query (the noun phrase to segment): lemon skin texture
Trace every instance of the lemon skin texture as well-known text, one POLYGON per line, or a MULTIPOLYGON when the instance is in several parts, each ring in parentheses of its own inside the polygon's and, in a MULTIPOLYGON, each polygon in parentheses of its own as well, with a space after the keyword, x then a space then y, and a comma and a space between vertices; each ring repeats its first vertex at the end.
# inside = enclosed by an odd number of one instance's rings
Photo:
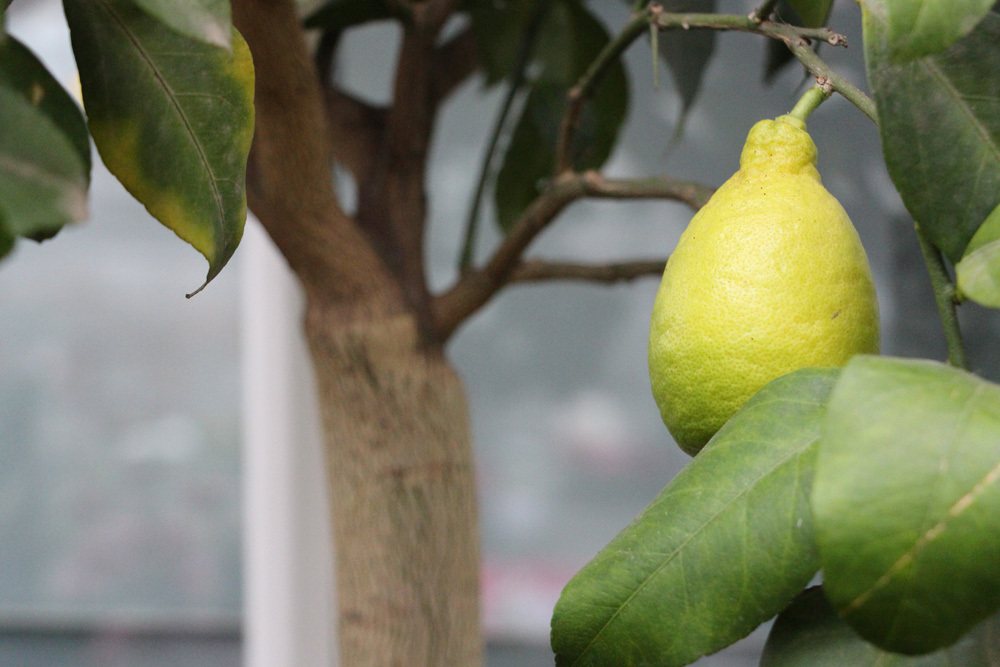
POLYGON ((878 352, 878 308, 869 265, 857 233, 839 202, 823 187, 816 165, 816 148, 801 120, 788 116, 758 122, 750 131, 740 159, 740 168, 693 218, 667 263, 653 309, 648 353, 652 391, 666 425, 682 450, 694 455, 753 394, 773 379, 803 367, 839 367, 855 354, 878 352))

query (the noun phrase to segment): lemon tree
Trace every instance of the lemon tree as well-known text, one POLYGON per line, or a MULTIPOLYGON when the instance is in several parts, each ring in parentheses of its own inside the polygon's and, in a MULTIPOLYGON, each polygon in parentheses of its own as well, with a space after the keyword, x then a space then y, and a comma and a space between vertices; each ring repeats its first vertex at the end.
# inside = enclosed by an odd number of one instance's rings
POLYGON ((0 258, 87 216, 92 141, 105 165, 149 213, 208 260, 208 281, 218 275, 238 248, 249 203, 300 281, 307 302, 305 324, 323 416, 336 556, 341 664, 473 665, 480 662, 476 493, 467 404, 445 348, 455 331, 508 285, 554 278, 608 282, 656 275, 663 281, 650 316, 650 386, 668 430, 692 459, 642 513, 570 580, 552 614, 551 643, 556 665, 604 667, 684 665, 717 651, 776 617, 762 665, 997 665, 1000 598, 1000 387, 968 371, 955 309, 963 302, 1000 306, 1000 17, 993 0, 858 0, 843 9, 860 13, 867 85, 840 71, 833 49, 847 43, 828 23, 834 0, 767 0, 735 11, 716 0, 630 0, 618 26, 600 19, 611 4, 573 0, 196 0, 63 0, 84 108, 5 26, 11 0, 0 0, 0 258), (648 86, 665 61, 683 130, 721 31, 736 31, 769 41, 766 77, 795 60, 808 72, 807 91, 789 113, 746 127, 747 143, 717 156, 740 168, 719 189, 676 177, 605 174, 637 86, 648 86), (831 94, 848 100, 839 113, 856 113, 878 125, 887 170, 914 222, 894 231, 917 235, 948 344, 948 363, 879 357, 878 308, 866 255, 831 183, 824 187, 805 120, 831 94), (501 92, 456 253, 455 280, 439 292, 428 286, 429 166, 445 103, 471 78, 501 92), (582 198, 672 200, 696 211, 676 248, 662 248, 658 259, 602 265, 523 259, 537 237, 582 198), (390 100, 382 106, 356 97, 336 75, 344 34, 375 21, 392 22, 400 41, 390 100), (648 34, 653 74, 630 77, 622 54, 648 34), (490 195, 497 227, 486 256, 481 225, 490 195), (350 180, 357 205, 348 210, 333 185, 350 180))

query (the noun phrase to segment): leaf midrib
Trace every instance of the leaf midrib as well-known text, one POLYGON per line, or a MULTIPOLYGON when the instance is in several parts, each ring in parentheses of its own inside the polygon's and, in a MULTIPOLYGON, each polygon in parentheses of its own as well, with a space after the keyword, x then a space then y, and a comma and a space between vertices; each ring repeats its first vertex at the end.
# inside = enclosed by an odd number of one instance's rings
MULTIPOLYGON (((863 607, 873 595, 890 584, 896 576, 914 562, 919 554, 932 542, 947 529, 951 520, 955 519, 974 504, 970 502, 956 511, 960 504, 968 499, 977 497, 981 485, 995 483, 1000 476, 1000 461, 981 478, 965 493, 950 505, 944 517, 923 532, 906 551, 899 556, 886 571, 875 580, 870 587, 856 596, 841 612, 845 615, 854 613, 863 607)), ((985 385, 980 384, 969 398, 962 414, 956 424, 956 436, 950 439, 951 444, 957 439, 957 434, 962 432, 967 426, 966 417, 970 414, 983 393, 985 385)))

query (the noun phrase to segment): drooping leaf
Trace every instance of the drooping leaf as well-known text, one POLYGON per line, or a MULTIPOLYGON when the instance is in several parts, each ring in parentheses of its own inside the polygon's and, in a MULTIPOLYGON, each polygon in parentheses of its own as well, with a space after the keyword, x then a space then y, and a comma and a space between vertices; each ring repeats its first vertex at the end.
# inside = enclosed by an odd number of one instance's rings
POLYGON ((958 289, 962 295, 984 305, 995 308, 1000 308, 1000 205, 998 205, 987 218, 973 237, 963 257, 956 267, 958 289))
POLYGON ((89 136, 84 118, 78 106, 52 75, 31 51, 14 37, 0 32, 0 87, 19 94, 55 124, 76 149, 89 181, 91 162, 89 136))
POLYGON ((231 45, 232 20, 229 0, 185 0, 181 3, 177 0, 130 0, 150 15, 170 28, 189 38, 228 49, 231 45))
POLYGON ((394 14, 393 8, 384 0, 331 0, 318 8, 304 20, 304 25, 308 28, 316 28, 341 32, 349 28, 371 22, 391 18, 394 14))
POLYGON ((777 619, 768 637, 760 662, 760 667, 994 667, 1000 660, 1000 616, 995 616, 985 621, 951 647, 925 656, 907 656, 884 651, 862 639, 838 616, 823 594, 822 588, 814 587, 803 592, 777 619))
MULTIPOLYGON (((495 187, 498 223, 505 230, 537 195, 554 168, 556 143, 561 119, 566 109, 566 92, 583 74, 611 38, 604 26, 578 0, 559 0, 547 14, 541 33, 544 37, 537 48, 540 71, 527 98, 503 159, 495 187)), ((570 154, 575 167, 581 169, 597 168, 604 163, 614 146, 628 106, 628 84, 623 67, 618 61, 609 70, 592 98, 585 104, 570 154)))
POLYGON ((813 465, 825 403, 837 371, 802 370, 772 382, 751 399, 633 523, 626 528, 567 584, 553 614, 551 639, 557 665, 630 667, 640 665, 679 666, 729 645, 781 610, 811 578, 818 566, 808 504, 813 465))
POLYGON ((163 28, 160 23, 124 0, 64 0, 92 136, 106 166, 152 215, 203 254, 210 263, 206 283, 220 272, 239 244, 246 215, 245 170, 253 129, 253 67, 247 43, 233 30, 231 51, 223 50, 163 28))
POLYGON ((816 536, 823 564, 825 593, 843 618, 863 637, 888 650, 910 654, 925 653, 947 646, 1000 607, 1000 388, 965 372, 930 361, 858 356, 847 365, 830 397, 816 469, 812 500, 816 536))
MULTIPOLYGON (((658 38, 660 53, 670 70, 673 82, 681 101, 681 112, 678 124, 678 133, 682 127, 685 119, 699 92, 706 68, 714 51, 716 30, 671 30, 660 34, 658 38)), ((665 10, 671 12, 687 12, 708 13, 715 12, 716 0, 666 0, 661 3, 665 10)))
MULTIPOLYGON (((825 26, 828 20, 833 4, 832 0, 779 0, 776 6, 775 15, 776 20, 795 25, 815 28, 825 26)), ((767 50, 764 79, 766 83, 771 83, 778 73, 794 60, 792 53, 781 40, 767 40, 767 50)), ((820 42, 812 44, 815 50, 819 50, 820 42)))
POLYGON ((87 170, 76 147, 53 120, 21 94, 0 84, 0 112, 4 121, 0 124, 0 237, 7 239, 0 244, 9 246, 14 237, 49 237, 65 224, 86 217, 87 170))
POLYGON ((862 0, 866 9, 879 15, 886 26, 886 46, 889 58, 894 62, 901 63, 944 51, 954 43, 970 33, 991 8, 994 0, 862 0))
POLYGON ((1000 201, 1000 16, 990 13, 972 33, 943 52, 899 65, 890 62, 885 19, 879 1, 866 0, 864 7, 864 36, 868 75, 878 109, 883 149, 889 173, 911 215, 952 262, 957 262, 979 226, 1000 201))

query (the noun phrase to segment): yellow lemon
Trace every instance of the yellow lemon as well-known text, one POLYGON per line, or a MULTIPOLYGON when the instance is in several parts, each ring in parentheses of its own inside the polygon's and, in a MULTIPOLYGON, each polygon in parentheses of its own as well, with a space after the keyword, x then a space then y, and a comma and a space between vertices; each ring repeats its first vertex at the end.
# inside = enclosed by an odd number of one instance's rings
POLYGON ((653 309, 649 345, 649 366, 653 394, 667 427, 681 448, 693 456, 753 394, 773 379, 803 367, 839 367, 856 353, 873 353, 878 351, 878 310, 866 254, 843 207, 823 186, 816 166, 816 148, 801 119, 783 116, 759 122, 750 130, 737 171, 693 218, 667 263, 653 309))

